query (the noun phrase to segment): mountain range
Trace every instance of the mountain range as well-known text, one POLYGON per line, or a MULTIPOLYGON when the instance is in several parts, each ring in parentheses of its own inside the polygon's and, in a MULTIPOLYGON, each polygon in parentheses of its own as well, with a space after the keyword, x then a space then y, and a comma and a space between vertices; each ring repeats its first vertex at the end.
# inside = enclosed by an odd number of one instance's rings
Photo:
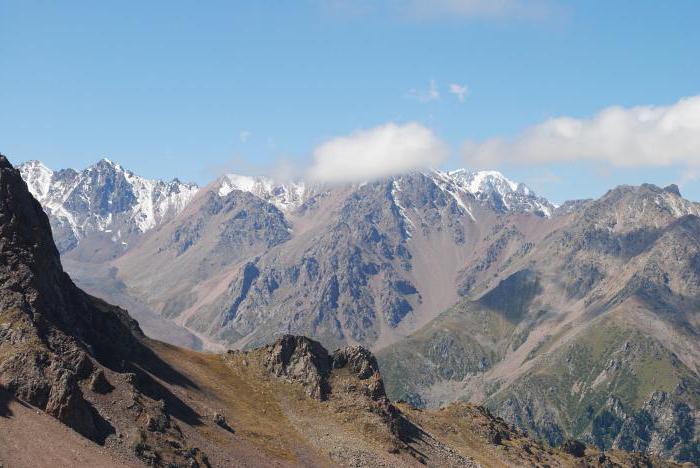
POLYGON ((225 175, 203 189, 189 184, 145 180, 106 159, 82 171, 64 170, 54 172, 35 160, 18 166, 31 191, 46 208, 66 267, 82 287, 138 312, 134 316, 156 324, 154 328, 168 328, 158 317, 166 317, 183 328, 156 336, 183 344, 214 347, 219 343, 239 347, 263 344, 281 332, 309 334, 332 346, 348 343, 370 345, 392 341, 421 325, 458 299, 452 280, 473 247, 473 232, 479 229, 474 212, 490 219, 504 213, 532 213, 537 217, 550 217, 556 208, 523 185, 512 182, 496 172, 430 171, 361 184, 341 186, 325 186, 297 181, 278 183, 269 178, 225 175), (441 237, 453 252, 434 252, 439 256, 424 259, 433 237, 441 237), (447 253, 444 264, 436 272, 433 264, 447 253), (290 316, 290 304, 301 310, 290 316), (62 174, 72 174, 69 186, 62 174), (431 278, 427 271, 439 273, 441 277, 431 278))
POLYGON ((184 467, 241 466, 591 466, 680 466, 672 462, 619 450, 601 451, 570 438, 557 449, 550 448, 494 416, 485 408, 459 402, 437 410, 420 410, 406 403, 393 403, 388 399, 377 360, 368 349, 354 345, 329 352, 318 342, 302 336, 284 335, 262 348, 216 354, 192 351, 149 339, 127 312, 81 291, 65 273, 51 231, 49 219, 16 170, 0 154, 0 390, 0 462, 12 467, 133 466, 184 467))
POLYGON ((620 186, 598 199, 567 202, 558 207, 495 171, 418 171, 363 183, 330 186, 299 181, 278 182, 268 178, 225 175, 206 186, 146 180, 105 159, 83 171, 50 171, 36 161, 18 167, 28 186, 47 212, 64 266, 76 283, 91 293, 129 309, 148 335, 191 348, 250 350, 273 343, 289 334, 309 336, 329 348, 361 345, 376 352, 388 396, 416 407, 436 407, 459 401, 483 404, 500 418, 557 447, 573 436, 605 450, 622 449, 700 463, 697 422, 700 415, 699 343, 700 267, 700 205, 682 198, 677 187, 620 186))

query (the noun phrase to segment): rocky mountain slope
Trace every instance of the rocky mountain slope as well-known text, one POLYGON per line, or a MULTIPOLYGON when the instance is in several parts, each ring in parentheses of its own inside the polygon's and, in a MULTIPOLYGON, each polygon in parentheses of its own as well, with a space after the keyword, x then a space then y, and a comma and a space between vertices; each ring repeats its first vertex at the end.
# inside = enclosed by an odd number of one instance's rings
POLYGON ((124 311, 85 294, 64 273, 50 231, 49 220, 20 178, 20 174, 0 155, 0 408, 0 464, 19 467, 68 466, 329 466, 523 466, 672 466, 672 463, 615 450, 604 454, 573 440, 553 450, 531 440, 481 408, 459 403, 438 411, 420 411, 404 404, 394 405, 387 399, 376 359, 363 347, 348 347, 329 353, 321 344, 308 338, 286 335, 270 345, 250 351, 231 351, 223 355, 198 353, 147 339, 124 311), (76 432, 69 432, 43 415, 52 416, 76 432))
MULTIPOLYGON (((494 172, 469 173, 463 170, 419 172, 363 184, 329 187, 298 182, 278 183, 266 178, 226 175, 199 191, 177 215, 160 217, 153 228, 139 232, 117 253, 112 243, 99 244, 92 239, 105 237, 103 227, 96 227, 62 256, 67 268, 83 288, 133 310, 149 334, 178 344, 215 348, 222 343, 240 348, 265 344, 282 332, 313 335, 329 346, 358 343, 375 347, 400 339, 458 300, 455 278, 478 246, 481 232, 509 213, 537 219, 551 216, 555 208, 521 184, 517 184, 494 172), (162 316, 175 322, 179 329, 162 322, 162 316)), ((112 184, 111 198, 129 199, 129 184, 112 184)), ((22 171, 30 186, 44 187, 42 179, 26 168, 22 171)), ((96 166, 116 169, 117 174, 130 172, 103 161, 96 166)), ((58 188, 36 190, 37 194, 59 192, 58 188)), ((51 202, 44 202, 48 213, 54 212, 51 202)))
POLYGON ((237 347, 257 346, 268 342, 281 332, 315 336, 328 346, 359 343, 370 347, 392 342, 433 318, 436 313, 455 303, 458 297, 455 278, 479 242, 481 230, 497 222, 498 217, 509 214, 538 219, 551 214, 553 207, 521 185, 517 185, 494 173, 473 180, 463 172, 452 174, 434 171, 425 173, 414 173, 363 184, 336 187, 288 188, 278 193, 282 202, 275 198, 275 189, 264 182, 226 178, 203 189, 195 200, 178 216, 147 235, 140 244, 111 263, 130 294, 197 334, 200 338, 237 347), (232 188, 231 180, 236 180, 240 189, 232 188))
MULTIPOLYGON (((177 444, 184 451, 188 448, 180 428, 170 420, 170 414, 186 419, 195 417, 192 411, 166 388, 164 382, 192 385, 155 354, 135 322, 123 311, 86 294, 76 287, 62 268, 58 251, 53 241, 48 218, 21 178, 4 156, 0 156, 0 312, 0 389, 3 393, 1 414, 7 418, 14 412, 7 404, 15 401, 44 411, 86 438, 119 454, 129 463, 148 458, 148 447, 163 448, 163 459, 185 463, 185 456, 172 448, 177 444), (159 431, 147 430, 155 424, 159 431)), ((11 433, 3 432, 3 449, 10 452, 15 443, 11 433)), ((199 454, 193 452, 190 458, 201 461, 199 454)), ((6 454, 11 461, 16 455, 6 454)))
POLYGON ((556 446, 569 434, 603 448, 620 447, 700 463, 697 422, 700 408, 699 345, 700 268, 697 261, 700 250, 700 206, 683 199, 674 185, 665 189, 645 184, 640 187, 625 186, 612 190, 599 200, 586 202, 557 221, 548 234, 536 242, 521 236, 518 224, 508 224, 490 237, 492 244, 481 261, 468 266, 462 277, 466 298, 405 340, 380 352, 379 358, 387 378, 389 394, 422 405, 437 405, 457 399, 482 403, 509 422, 526 428, 556 446))

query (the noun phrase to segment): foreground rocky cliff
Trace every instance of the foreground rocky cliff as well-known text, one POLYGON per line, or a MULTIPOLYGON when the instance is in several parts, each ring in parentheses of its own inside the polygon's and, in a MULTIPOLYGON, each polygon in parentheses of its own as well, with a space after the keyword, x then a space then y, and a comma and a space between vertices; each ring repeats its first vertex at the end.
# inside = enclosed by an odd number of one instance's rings
MULTIPOLYGON (((192 411, 167 389, 165 382, 179 382, 184 385, 191 384, 154 354, 138 326, 126 312, 87 295, 75 286, 63 269, 52 237, 48 219, 40 205, 30 194, 18 171, 13 168, 4 156, 0 156, 0 384, 3 394, 44 411, 95 443, 110 447, 131 461, 153 459, 153 450, 160 448, 163 462, 184 463, 186 459, 202 460, 197 453, 186 457, 187 441, 171 416, 194 417, 192 411)), ((10 434, 4 434, 6 444, 13 439, 10 434)))

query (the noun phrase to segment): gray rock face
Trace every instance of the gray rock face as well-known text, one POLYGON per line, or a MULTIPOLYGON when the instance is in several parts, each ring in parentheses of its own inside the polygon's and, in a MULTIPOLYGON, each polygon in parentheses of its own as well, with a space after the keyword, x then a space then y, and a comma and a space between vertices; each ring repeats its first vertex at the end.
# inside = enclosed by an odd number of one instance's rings
POLYGON ((302 383, 310 396, 319 400, 326 400, 329 390, 328 379, 331 369, 331 360, 329 354, 321 344, 305 337, 299 336, 285 335, 277 340, 274 344, 269 346, 265 365, 270 372, 279 377, 284 377, 289 380, 302 383))
POLYGON ((300 207, 301 214, 292 219, 292 235, 291 239, 247 262, 217 300, 190 317, 189 326, 233 343, 244 339, 246 346, 255 346, 269 341, 269 337, 279 331, 309 334, 330 345, 340 345, 349 340, 370 344, 378 340, 383 327, 395 328, 414 313, 424 302, 413 272, 412 239, 435 235, 443 236, 457 248, 464 244, 465 232, 473 226, 473 221, 454 199, 425 175, 417 174, 398 179, 367 184, 339 197, 319 201, 314 199, 300 207), (333 215, 298 237, 294 236, 294 224, 311 223, 321 210, 319 203, 326 205, 335 204, 333 215))
POLYGON ((640 410, 629 415, 619 414, 616 424, 620 426, 612 446, 629 451, 660 454, 665 457, 673 457, 679 460, 698 462, 700 458, 700 447, 695 430, 697 410, 693 410, 684 400, 660 391, 652 393, 640 410))

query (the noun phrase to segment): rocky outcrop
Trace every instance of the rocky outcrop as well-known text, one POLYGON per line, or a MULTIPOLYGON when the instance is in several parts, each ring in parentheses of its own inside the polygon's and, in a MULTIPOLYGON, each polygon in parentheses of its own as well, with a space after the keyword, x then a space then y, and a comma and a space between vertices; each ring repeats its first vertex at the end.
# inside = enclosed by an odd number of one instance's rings
MULTIPOLYGON (((414 428, 402 416, 386 395, 383 382, 376 359, 371 352, 360 346, 348 347, 336 350, 332 355, 318 342, 302 336, 284 335, 273 344, 263 348, 263 363, 267 370, 275 376, 301 385, 310 397, 342 407, 344 412, 351 408, 360 413, 368 411, 379 419, 396 443, 400 443, 414 428)), ((259 353, 254 349, 253 354, 259 353)))
POLYGON ((277 339, 275 343, 264 348, 266 352, 264 360, 264 365, 272 374, 290 381, 300 383, 311 397, 322 401, 327 399, 332 391, 331 380, 333 371, 347 370, 353 378, 363 382, 364 393, 376 401, 387 398, 382 379, 376 359, 371 352, 360 346, 348 347, 336 350, 332 355, 318 342, 302 336, 285 335, 277 339))
POLYGON ((278 377, 283 377, 291 381, 298 382, 302 384, 310 396, 319 400, 325 400, 329 392, 328 378, 331 368, 331 361, 328 352, 317 342, 305 337, 299 336, 285 335, 277 340, 274 344, 267 347, 267 355, 265 361, 265 365, 268 370, 278 377))

